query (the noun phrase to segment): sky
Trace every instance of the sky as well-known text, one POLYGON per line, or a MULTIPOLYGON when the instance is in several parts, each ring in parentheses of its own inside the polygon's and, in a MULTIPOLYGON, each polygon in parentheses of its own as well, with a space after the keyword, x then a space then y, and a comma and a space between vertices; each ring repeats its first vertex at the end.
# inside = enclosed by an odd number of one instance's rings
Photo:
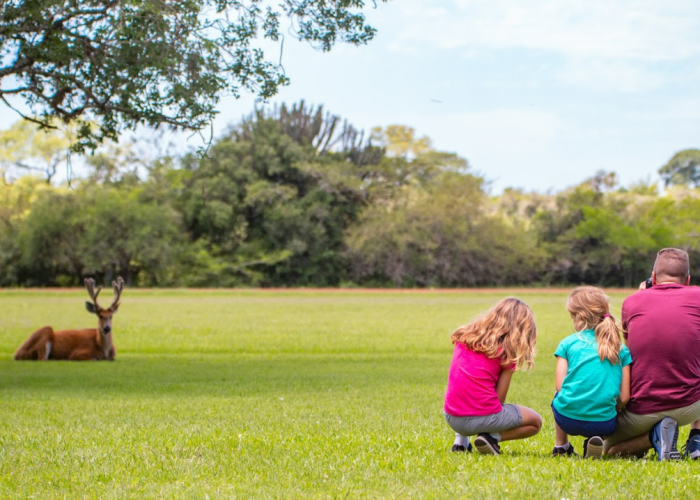
MULTIPOLYGON (((436 149, 457 153, 468 160, 473 170, 489 179, 494 194, 511 187, 540 192, 556 191, 577 184, 601 170, 617 172, 622 185, 658 181, 657 170, 679 150, 700 147, 700 3, 695 0, 656 1, 588 0, 391 0, 366 9, 367 21, 378 30, 376 38, 366 46, 339 45, 327 54, 287 37, 281 59, 291 83, 270 102, 293 102, 303 99, 345 118, 358 128, 402 124, 414 127, 418 135, 430 136, 436 149)), ((253 96, 222 98, 213 130, 219 134, 253 110, 253 96)), ((1 110, 0 127, 11 124, 8 110, 1 110)), ((197 136, 188 140, 194 148, 202 144, 197 136)), ((280 56, 274 47, 269 57, 280 56)))

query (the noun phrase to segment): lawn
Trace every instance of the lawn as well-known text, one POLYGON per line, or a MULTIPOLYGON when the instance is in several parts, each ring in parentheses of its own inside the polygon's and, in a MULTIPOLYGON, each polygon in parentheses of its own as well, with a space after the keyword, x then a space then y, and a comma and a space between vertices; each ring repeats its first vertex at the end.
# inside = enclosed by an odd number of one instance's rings
MULTIPOLYGON (((544 430, 532 440, 504 443, 502 457, 450 453, 453 436, 440 413, 451 351, 450 331, 508 294, 499 291, 410 293, 210 291, 140 291, 127 289, 115 321, 116 362, 14 362, 11 354, 33 330, 48 323, 56 328, 87 327, 95 322, 84 309, 85 291, 0 291, 0 498, 454 498, 460 496, 479 498, 696 498, 700 489, 700 462, 658 463, 654 459, 589 461, 550 458, 555 433, 549 406, 553 390, 554 350, 559 340, 573 331, 564 306, 566 292, 511 291, 531 305, 538 321, 538 355, 534 372, 515 374, 508 401, 532 407, 544 417, 544 430)), ((616 317, 625 294, 616 291, 610 298, 616 317)), ((680 443, 686 442, 687 428, 681 431, 680 443)), ((578 450, 583 438, 574 438, 578 450)))

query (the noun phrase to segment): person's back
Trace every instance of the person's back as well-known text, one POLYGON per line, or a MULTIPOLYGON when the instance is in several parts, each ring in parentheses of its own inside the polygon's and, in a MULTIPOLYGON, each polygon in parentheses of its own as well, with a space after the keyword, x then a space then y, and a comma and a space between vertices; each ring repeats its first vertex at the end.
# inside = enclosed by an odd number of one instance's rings
POLYGON ((665 248, 658 252, 651 278, 653 286, 648 290, 648 282, 640 283, 640 291, 625 300, 622 307, 622 321, 624 334, 633 359, 631 367, 631 397, 628 406, 619 413, 617 431, 606 439, 605 446, 608 453, 614 455, 640 455, 653 446, 660 461, 681 459, 681 455, 677 448, 678 426, 692 425, 684 451, 689 458, 700 459, 700 288, 689 286, 691 280, 689 256, 683 249, 665 248))
POLYGON ((648 414, 688 405, 700 400, 700 288, 671 283, 656 285, 649 289, 640 291, 624 300, 622 310, 622 318, 624 334, 633 359, 631 367, 631 398, 627 410, 637 414, 648 414))

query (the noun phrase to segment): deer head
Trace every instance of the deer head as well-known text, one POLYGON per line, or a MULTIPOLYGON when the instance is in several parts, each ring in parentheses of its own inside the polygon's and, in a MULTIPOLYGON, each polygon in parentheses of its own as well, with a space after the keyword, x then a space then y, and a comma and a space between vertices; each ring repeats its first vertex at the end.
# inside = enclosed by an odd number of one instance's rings
POLYGON ((124 284, 123 278, 118 277, 117 281, 113 281, 112 285, 114 290, 114 298, 109 308, 104 309, 97 303, 97 298, 101 290, 99 286, 95 292, 95 281, 91 278, 85 279, 85 285, 92 302, 85 302, 86 308, 89 312, 97 315, 99 322, 99 332, 106 337, 112 332, 112 315, 117 312, 119 305, 120 298, 124 284))

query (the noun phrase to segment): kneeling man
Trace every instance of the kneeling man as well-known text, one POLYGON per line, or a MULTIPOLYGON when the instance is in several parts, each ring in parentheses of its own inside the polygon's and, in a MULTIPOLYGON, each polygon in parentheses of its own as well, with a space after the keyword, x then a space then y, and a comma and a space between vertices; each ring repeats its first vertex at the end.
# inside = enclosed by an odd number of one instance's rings
POLYGON ((674 460, 682 458, 677 449, 678 427, 693 424, 685 449, 686 455, 694 459, 700 458, 700 358, 700 287, 690 286, 689 255, 683 250, 668 248, 658 252, 652 275, 653 287, 639 291, 625 300, 622 307, 622 327, 633 361, 631 367, 631 397, 628 406, 619 413, 617 431, 604 442, 608 455, 643 455, 653 446, 660 460, 674 460))

